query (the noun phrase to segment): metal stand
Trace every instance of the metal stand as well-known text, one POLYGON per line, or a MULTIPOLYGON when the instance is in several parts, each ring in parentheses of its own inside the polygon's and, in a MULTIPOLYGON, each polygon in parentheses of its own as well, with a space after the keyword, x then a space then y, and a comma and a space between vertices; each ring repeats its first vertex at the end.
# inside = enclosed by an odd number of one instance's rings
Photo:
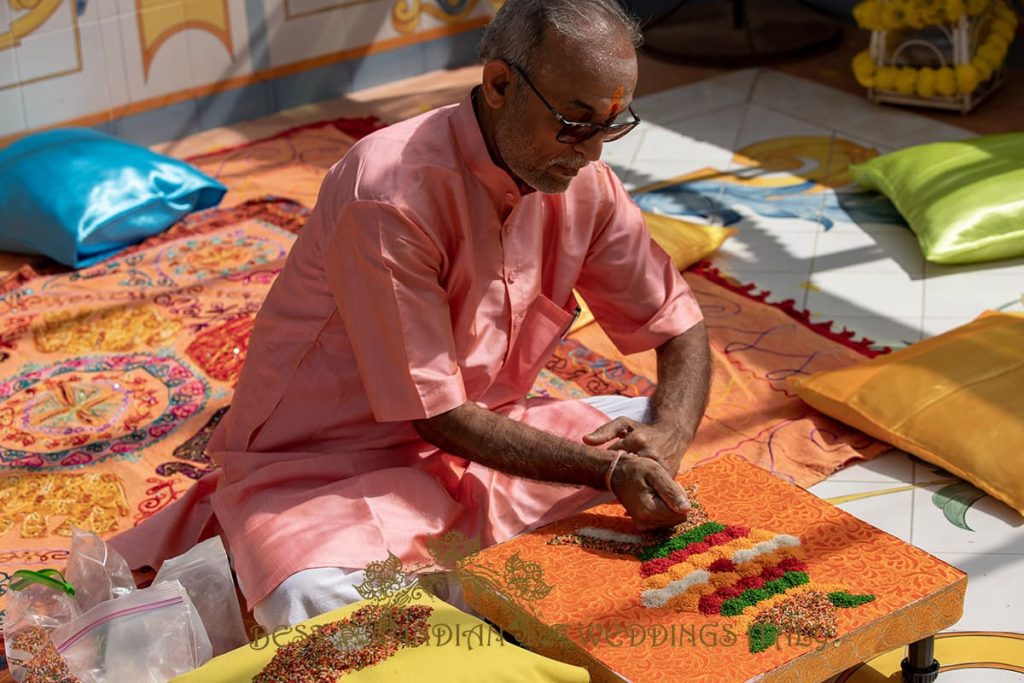
POLYGON ((908 650, 908 656, 901 662, 902 678, 903 683, 933 683, 937 678, 940 664, 934 658, 934 638, 930 636, 910 644, 908 650))

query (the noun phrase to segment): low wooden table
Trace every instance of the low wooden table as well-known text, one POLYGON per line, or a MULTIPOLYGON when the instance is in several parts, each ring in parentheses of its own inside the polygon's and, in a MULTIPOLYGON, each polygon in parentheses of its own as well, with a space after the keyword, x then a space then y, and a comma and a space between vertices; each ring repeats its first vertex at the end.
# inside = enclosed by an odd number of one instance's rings
MULTIPOLYGON (((612 550, 594 547, 593 534, 620 540, 636 534, 621 505, 605 505, 480 552, 472 560, 482 574, 505 577, 504 585, 464 582, 468 604, 534 651, 588 668, 594 681, 704 681, 819 682, 894 648, 911 644, 903 679, 917 683, 933 680, 938 668, 932 657, 931 636, 955 623, 962 613, 967 577, 957 569, 738 458, 729 455, 681 475, 679 482, 693 486, 707 518, 727 528, 738 538, 723 550, 740 563, 765 561, 752 569, 737 569, 733 577, 765 567, 763 577, 783 566, 799 570, 788 578, 804 584, 781 593, 749 593, 745 600, 763 600, 735 616, 736 606, 714 613, 712 596, 694 608, 696 599, 722 590, 729 577, 707 578, 726 570, 721 563, 705 574, 693 574, 688 564, 659 579, 641 576, 642 560, 612 542, 612 550), (757 610, 815 591, 789 610, 825 596, 841 605, 843 599, 831 596, 874 596, 871 601, 829 611, 835 633, 812 637, 784 631, 774 643, 756 652, 751 648, 750 628, 760 617, 757 610), (658 607, 665 594, 644 591, 662 590, 669 578, 685 574, 697 582, 688 591, 693 597, 658 607), (778 552, 799 556, 769 570, 773 555, 765 554, 765 538, 789 548, 778 552), (588 542, 572 545, 586 536, 588 542)), ((702 549, 691 545, 682 561, 700 565, 702 549)), ((722 536, 708 537, 711 546, 722 543, 722 536)))

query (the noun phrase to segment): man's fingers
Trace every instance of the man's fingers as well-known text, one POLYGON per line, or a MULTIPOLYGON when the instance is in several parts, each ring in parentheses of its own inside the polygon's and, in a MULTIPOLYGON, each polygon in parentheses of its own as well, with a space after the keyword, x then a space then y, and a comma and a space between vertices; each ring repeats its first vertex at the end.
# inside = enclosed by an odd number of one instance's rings
POLYGON ((590 433, 583 436, 583 441, 588 445, 596 446, 607 442, 615 438, 623 438, 633 430, 632 422, 629 418, 623 417, 618 417, 606 423, 590 433))
POLYGON ((679 514, 685 514, 692 508, 682 487, 663 470, 655 470, 648 478, 649 483, 658 495, 670 509, 679 514))

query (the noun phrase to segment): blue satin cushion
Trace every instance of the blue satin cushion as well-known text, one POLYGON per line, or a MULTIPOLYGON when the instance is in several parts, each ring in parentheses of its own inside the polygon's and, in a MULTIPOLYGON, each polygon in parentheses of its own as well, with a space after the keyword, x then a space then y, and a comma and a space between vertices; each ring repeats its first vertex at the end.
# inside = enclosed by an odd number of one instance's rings
POLYGON ((74 268, 88 266, 164 230, 188 213, 219 204, 227 187, 187 164, 90 129, 68 128, 38 133, 19 140, 0 152, 0 250, 19 253, 42 254, 74 268))

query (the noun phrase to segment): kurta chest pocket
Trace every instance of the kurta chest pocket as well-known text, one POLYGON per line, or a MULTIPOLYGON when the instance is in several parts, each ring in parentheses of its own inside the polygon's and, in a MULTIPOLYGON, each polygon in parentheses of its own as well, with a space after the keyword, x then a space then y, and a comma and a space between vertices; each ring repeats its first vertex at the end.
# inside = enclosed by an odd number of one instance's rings
POLYGON ((504 366, 499 377, 499 383, 512 389, 517 398, 522 398, 529 390, 540 372, 556 347, 573 322, 576 300, 571 298, 566 307, 561 307, 544 295, 538 295, 526 310, 518 331, 513 340, 504 366))

